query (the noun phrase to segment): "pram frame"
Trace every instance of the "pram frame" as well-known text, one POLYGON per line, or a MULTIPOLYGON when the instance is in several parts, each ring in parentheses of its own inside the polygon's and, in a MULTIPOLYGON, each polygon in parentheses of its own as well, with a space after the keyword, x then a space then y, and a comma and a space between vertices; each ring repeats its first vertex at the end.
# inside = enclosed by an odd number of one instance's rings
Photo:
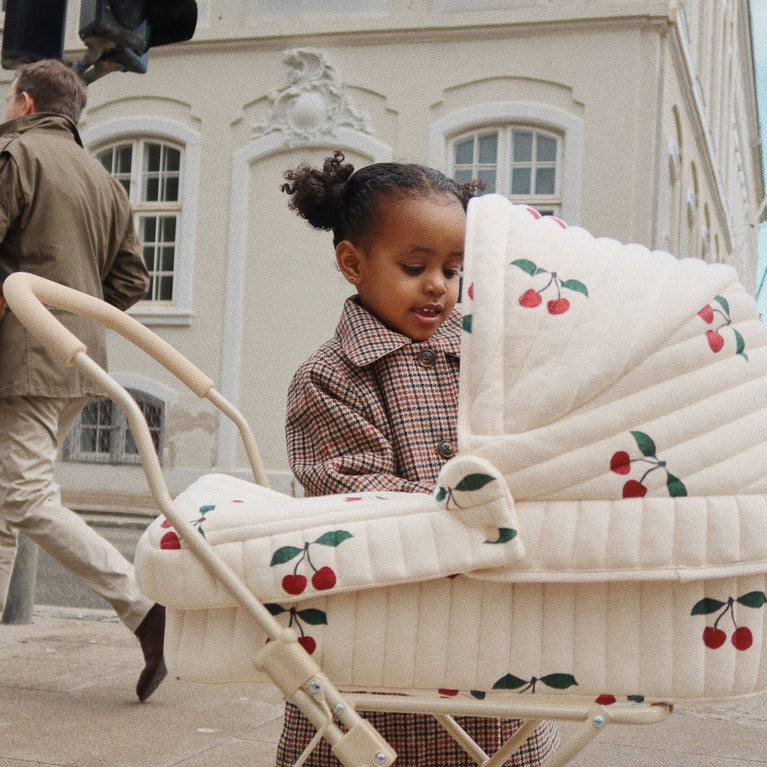
MULTIPOLYGON (((633 703, 608 707, 595 703, 591 697, 535 695, 524 699, 514 692, 490 701, 468 698, 434 698, 416 694, 407 696, 340 692, 299 644, 294 629, 284 629, 176 507, 169 493, 145 418, 132 396, 107 372, 88 356, 86 346, 58 321, 46 307, 50 306, 96 321, 141 349, 201 398, 205 398, 238 428, 256 484, 269 486, 253 432, 241 412, 216 389, 213 381, 178 351, 131 316, 98 299, 35 275, 20 272, 10 275, 3 284, 3 294, 13 314, 61 364, 76 368, 110 397, 123 410, 131 428, 151 494, 186 546, 257 622, 270 639, 265 646, 255 651, 253 662, 314 725, 344 767, 388 767, 396 760, 396 752, 357 711, 383 711, 432 715, 478 766, 501 767, 521 746, 543 719, 580 723, 572 737, 544 762, 547 767, 564 767, 609 724, 657 724, 673 711, 672 703, 633 703), (489 757, 455 721, 456 716, 517 718, 525 721, 521 728, 489 757)), ((319 738, 315 738, 295 764, 303 764, 319 738)))

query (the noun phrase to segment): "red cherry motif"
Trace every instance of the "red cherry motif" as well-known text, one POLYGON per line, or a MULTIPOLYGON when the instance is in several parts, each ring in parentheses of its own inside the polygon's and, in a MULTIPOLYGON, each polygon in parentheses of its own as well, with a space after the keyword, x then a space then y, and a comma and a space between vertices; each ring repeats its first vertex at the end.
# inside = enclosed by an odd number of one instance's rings
POLYGON ((306 588, 307 584, 307 580, 305 576, 301 574, 287 574, 282 580, 282 587, 288 594, 295 595, 301 594, 306 588))
POLYGON ((474 285, 472 282, 467 289, 467 294, 469 298, 469 299, 473 300, 474 296, 474 285))
POLYGON ((730 641, 737 650, 744 651, 749 649, 753 643, 753 636, 751 631, 748 627, 741 626, 734 631, 730 641))
POLYGON ((534 308, 538 306, 542 303, 542 297, 538 292, 531 288, 530 288, 520 297, 519 302, 520 305, 527 308, 534 308))
POLYGON ((724 347, 724 339, 721 334, 713 330, 707 330, 705 334, 706 338, 711 349, 714 353, 718 353, 724 347))
POLYGON ((625 451, 618 451, 611 457, 610 466, 611 471, 621 475, 628 474, 631 468, 631 460, 629 454, 625 451))
POLYGON ((727 634, 722 630, 708 625, 703 632, 703 639, 704 645, 710 649, 717 649, 723 645, 727 638, 727 634))
POLYGON ((442 696, 449 697, 453 697, 458 696, 459 690, 455 689, 439 688, 438 693, 442 696))
POLYGON ((713 309, 711 305, 707 305, 698 312, 698 316, 702 319, 708 324, 712 323, 714 319, 714 313, 713 309))
POLYGON ((316 641, 310 636, 306 635, 298 638, 298 642, 304 649, 310 655, 314 653, 316 649, 316 641))
POLYGON ((557 299, 548 301, 547 305, 547 309, 550 314, 555 315, 564 314, 570 307, 570 302, 564 297, 557 299))
POLYGON ((336 575, 332 568, 328 566, 323 566, 313 574, 311 583, 316 590, 327 590, 333 588, 337 581, 336 575))
POLYGON ((166 529, 172 527, 171 522, 164 518, 160 525, 162 529, 163 528, 166 529))
POLYGON ((648 488, 636 480, 632 479, 626 482, 623 487, 622 494, 622 498, 629 498, 636 497, 640 498, 645 496, 648 488))
POLYGON ((602 694, 595 699, 595 703, 599 705, 611 705, 616 703, 616 698, 614 695, 606 694, 602 694))
POLYGON ((181 548, 180 540, 174 531, 169 531, 162 536, 160 543, 160 548, 166 550, 172 550, 181 548))

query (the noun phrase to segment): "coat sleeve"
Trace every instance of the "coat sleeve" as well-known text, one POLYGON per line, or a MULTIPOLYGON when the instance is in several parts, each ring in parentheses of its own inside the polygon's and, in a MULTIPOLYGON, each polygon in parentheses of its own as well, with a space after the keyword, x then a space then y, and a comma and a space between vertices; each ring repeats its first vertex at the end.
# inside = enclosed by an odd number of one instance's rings
POLYGON ((329 376, 323 376, 304 368, 296 373, 289 389, 286 431, 288 456, 292 471, 308 495, 321 495, 368 491, 432 492, 434 485, 406 480, 397 476, 392 446, 387 438, 368 416, 366 407, 346 380, 334 380, 329 376))
POLYGON ((127 225, 118 245, 115 257, 109 270, 102 281, 103 292, 105 301, 121 310, 125 310, 144 297, 149 287, 149 275, 141 253, 141 247, 135 232, 132 216, 128 216, 127 225))

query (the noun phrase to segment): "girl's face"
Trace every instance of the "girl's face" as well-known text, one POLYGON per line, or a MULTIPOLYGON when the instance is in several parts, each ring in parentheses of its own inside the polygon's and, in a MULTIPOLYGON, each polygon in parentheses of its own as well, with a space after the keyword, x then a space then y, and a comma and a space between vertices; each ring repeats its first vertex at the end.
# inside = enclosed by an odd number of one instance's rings
POLYGON ((457 301, 463 256, 465 228, 465 213, 461 204, 454 196, 447 194, 384 199, 378 203, 374 230, 365 246, 360 248, 347 241, 339 244, 337 253, 342 270, 357 288, 362 306, 372 313, 388 328, 417 341, 428 340, 452 311, 457 301), (351 256, 344 262, 344 255, 351 256))

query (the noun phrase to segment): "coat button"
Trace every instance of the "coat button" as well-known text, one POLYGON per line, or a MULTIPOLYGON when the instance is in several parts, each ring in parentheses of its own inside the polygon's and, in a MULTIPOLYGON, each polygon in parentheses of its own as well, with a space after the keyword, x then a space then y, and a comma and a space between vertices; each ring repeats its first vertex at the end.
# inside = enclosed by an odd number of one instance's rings
POLYGON ((453 442, 446 440, 441 440, 438 445, 438 451, 441 457, 447 459, 452 458, 456 454, 457 450, 456 446, 453 442))
POLYGON ((417 359, 418 363, 422 366, 426 368, 434 366, 436 362, 436 355, 434 351, 430 349, 424 349, 418 352, 417 359))

